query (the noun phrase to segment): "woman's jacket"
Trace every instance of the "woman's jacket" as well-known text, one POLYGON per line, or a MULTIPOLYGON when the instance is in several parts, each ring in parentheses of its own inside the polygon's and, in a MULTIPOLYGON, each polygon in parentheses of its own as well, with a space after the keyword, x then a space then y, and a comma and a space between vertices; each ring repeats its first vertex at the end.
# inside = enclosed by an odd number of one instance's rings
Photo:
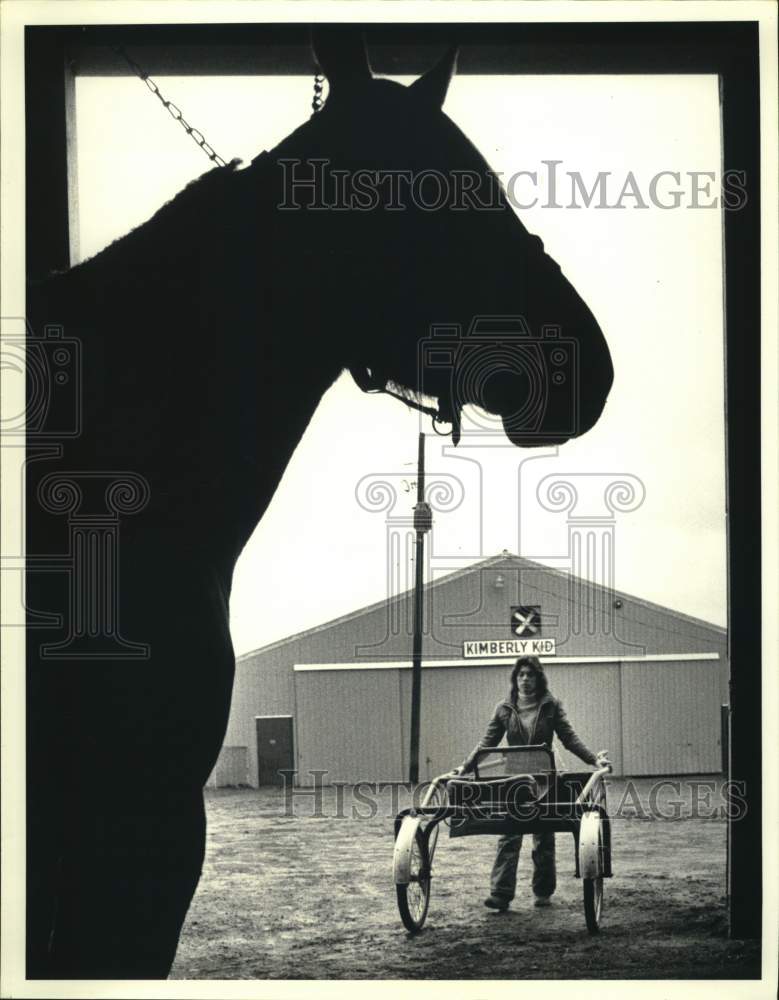
POLYGON ((508 700, 499 702, 482 739, 464 761, 462 767, 465 772, 471 771, 476 757, 480 750, 497 747, 505 734, 508 745, 518 745, 547 744, 551 749, 553 738, 556 734, 564 747, 589 765, 596 765, 596 755, 584 744, 571 725, 560 701, 547 692, 540 699, 534 723, 528 733, 521 724, 519 714, 515 706, 508 700))

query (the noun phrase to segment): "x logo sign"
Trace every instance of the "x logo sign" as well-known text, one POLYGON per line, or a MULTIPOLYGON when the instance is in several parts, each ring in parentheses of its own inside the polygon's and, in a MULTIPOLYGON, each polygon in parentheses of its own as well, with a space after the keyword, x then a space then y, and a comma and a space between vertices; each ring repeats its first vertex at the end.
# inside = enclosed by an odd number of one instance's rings
POLYGON ((511 628, 514 635, 521 636, 531 636, 537 634, 540 630, 540 618, 539 609, 534 607, 517 607, 512 610, 511 621, 511 628))

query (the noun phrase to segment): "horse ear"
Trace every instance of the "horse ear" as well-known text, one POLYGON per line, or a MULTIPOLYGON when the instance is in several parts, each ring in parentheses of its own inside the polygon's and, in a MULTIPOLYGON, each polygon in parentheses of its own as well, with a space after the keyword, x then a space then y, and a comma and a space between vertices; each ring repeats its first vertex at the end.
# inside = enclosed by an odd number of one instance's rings
POLYGON ((335 91, 366 82, 373 78, 367 56, 362 29, 357 25, 316 25, 311 27, 311 43, 314 56, 323 74, 327 77, 331 94, 335 91))
POLYGON ((451 79, 455 72, 458 52, 458 46, 452 46, 442 58, 437 65, 415 81, 409 88, 419 100, 439 110, 443 105, 451 79))

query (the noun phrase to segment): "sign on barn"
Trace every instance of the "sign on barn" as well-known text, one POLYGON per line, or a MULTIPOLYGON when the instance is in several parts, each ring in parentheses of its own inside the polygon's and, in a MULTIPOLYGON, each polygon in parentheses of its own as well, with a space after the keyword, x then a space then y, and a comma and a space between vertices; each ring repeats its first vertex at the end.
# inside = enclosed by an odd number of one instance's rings
POLYGON ((487 640, 464 640, 463 645, 463 657, 467 658, 536 655, 554 656, 556 652, 554 638, 539 639, 487 640))

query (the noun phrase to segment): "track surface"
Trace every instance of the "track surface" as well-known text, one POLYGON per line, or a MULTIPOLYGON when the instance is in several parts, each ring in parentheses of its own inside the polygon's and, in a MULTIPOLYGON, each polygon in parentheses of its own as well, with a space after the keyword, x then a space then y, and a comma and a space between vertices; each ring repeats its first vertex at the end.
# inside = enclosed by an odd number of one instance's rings
POLYGON ((372 797, 377 813, 365 819, 372 807, 354 799, 351 789, 323 789, 319 817, 312 796, 296 796, 287 816, 282 790, 227 789, 208 792, 209 840, 204 875, 184 928, 172 979, 571 979, 741 979, 759 976, 759 943, 730 940, 726 933, 725 888, 726 822, 707 816, 722 803, 718 789, 703 793, 703 817, 689 817, 694 793, 689 779, 683 779, 681 796, 666 788, 658 800, 666 815, 674 815, 672 801, 681 801, 685 819, 644 818, 653 781, 613 779, 608 789, 611 815, 623 804, 613 823, 614 878, 606 881, 602 932, 592 938, 585 930, 581 883, 573 877, 573 838, 557 836, 558 889, 552 907, 534 910, 530 890, 530 843, 523 845, 520 872, 521 891, 508 913, 498 914, 483 908, 495 842, 486 836, 449 840, 443 827, 437 850, 430 912, 424 932, 411 938, 400 924, 391 873, 393 812, 410 804, 405 789, 385 789, 372 797))

